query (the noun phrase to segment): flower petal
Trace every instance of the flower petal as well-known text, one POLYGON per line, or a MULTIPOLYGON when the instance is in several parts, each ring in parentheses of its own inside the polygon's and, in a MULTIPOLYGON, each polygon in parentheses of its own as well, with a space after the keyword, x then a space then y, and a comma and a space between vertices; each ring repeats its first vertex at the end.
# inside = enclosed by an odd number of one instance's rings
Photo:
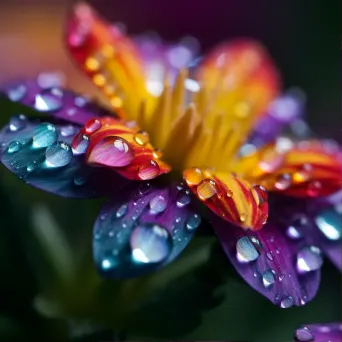
POLYGON ((55 118, 64 120, 76 124, 83 125, 94 116, 115 115, 104 109, 90 102, 87 98, 67 90, 63 89, 58 86, 53 86, 53 83, 45 83, 41 81, 41 74, 35 79, 15 82, 7 85, 3 88, 2 93, 11 100, 15 102, 19 102, 40 112, 45 113, 55 118))
POLYGON ((330 195, 342 188, 342 153, 334 146, 322 141, 305 141, 295 144, 286 139, 279 139, 278 143, 265 146, 253 154, 245 157, 239 160, 235 171, 242 174, 251 181, 258 182, 270 191, 280 192, 295 197, 314 197, 330 195))
POLYGON ((319 342, 342 342, 342 323, 323 323, 321 324, 310 324, 304 325, 297 329, 294 334, 294 341, 297 342, 314 342, 312 341, 319 342))
POLYGON ((121 278, 132 277, 155 270, 171 262, 187 245, 201 222, 201 218, 193 208, 191 191, 175 185, 158 186, 154 184, 145 182, 121 192, 120 196, 113 199, 104 207, 97 219, 94 228, 93 252, 96 266, 101 274, 107 277, 116 277, 121 278))
POLYGON ((73 58, 92 79, 96 86, 102 89, 109 99, 113 107, 121 107, 121 101, 118 96, 124 97, 124 105, 128 110, 128 114, 136 113, 140 106, 142 99, 146 99, 148 95, 145 88, 145 83, 140 56, 133 42, 118 29, 101 18, 91 7, 84 3, 80 3, 75 6, 68 22, 66 36, 66 44, 73 58))
POLYGON ((137 180, 150 180, 162 174, 170 171, 170 167, 160 159, 160 152, 154 149, 150 143, 148 134, 140 130, 135 124, 127 123, 111 117, 104 117, 91 119, 74 138, 72 145, 74 152, 78 154, 82 154, 86 153, 86 159, 89 164, 94 165, 106 166, 112 168, 121 175, 128 179, 137 180))
POLYGON ((247 281, 249 285, 262 294, 275 304, 283 308, 287 308, 294 305, 299 306, 303 305, 314 297, 318 289, 320 280, 320 269, 323 260, 319 248, 312 243, 312 239, 310 233, 300 238, 296 234, 296 227, 291 228, 288 233, 292 237, 287 237, 285 230, 286 226, 279 222, 271 220, 271 222, 266 224, 262 230, 256 232, 250 231, 245 232, 235 227, 231 227, 220 218, 213 216, 213 225, 225 252, 233 265, 242 277, 247 281))
POLYGON ((22 115, 11 117, 9 124, 3 128, 0 134, 0 158, 5 167, 28 184, 38 188, 64 197, 85 198, 98 197, 116 190, 125 184, 126 180, 110 170, 90 167, 86 165, 84 156, 74 155, 71 146, 72 137, 81 129, 78 125, 66 124, 53 120, 48 123, 33 119, 29 119, 22 115))
POLYGON ((227 221, 246 229, 251 229, 256 230, 261 229, 267 220, 268 212, 267 192, 261 187, 257 185, 253 185, 230 174, 218 173, 214 173, 208 170, 203 170, 195 168, 184 171, 183 176, 188 185, 195 195, 209 207, 213 212, 227 221))

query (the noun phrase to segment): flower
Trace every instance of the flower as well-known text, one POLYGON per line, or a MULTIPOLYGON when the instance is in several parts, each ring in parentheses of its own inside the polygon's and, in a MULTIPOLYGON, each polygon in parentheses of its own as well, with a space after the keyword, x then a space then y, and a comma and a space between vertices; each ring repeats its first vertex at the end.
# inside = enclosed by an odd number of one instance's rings
POLYGON ((96 268, 105 277, 133 277, 158 269, 174 260, 187 245, 204 219, 210 220, 230 261, 250 285, 276 304, 284 308, 304 304, 313 298, 318 289, 322 262, 321 250, 326 250, 329 257, 332 250, 338 250, 341 239, 341 212, 329 202, 315 200, 336 193, 342 187, 342 167, 341 152, 329 143, 316 140, 297 141, 277 136, 281 129, 300 115, 301 100, 292 92, 280 95, 280 77, 266 50, 257 42, 245 39, 223 44, 201 60, 195 60, 191 48, 183 45, 161 47, 154 41, 143 39, 135 42, 99 17, 88 5, 78 4, 68 22, 66 37, 67 46, 74 59, 108 98, 111 110, 102 108, 85 97, 38 80, 14 83, 5 88, 4 93, 10 99, 51 115, 47 122, 41 117, 14 116, 0 134, 2 164, 30 185, 64 197, 85 198, 108 196, 109 200, 100 213, 94 225, 93 252, 96 268), (272 206, 268 217, 269 201, 272 206), (318 207, 325 211, 314 212, 318 207))
POLYGON ((304 325, 297 329, 294 334, 294 342, 306 342, 315 341, 319 342, 322 341, 337 342, 341 341, 342 337, 342 323, 329 323, 325 324, 314 324, 304 325))

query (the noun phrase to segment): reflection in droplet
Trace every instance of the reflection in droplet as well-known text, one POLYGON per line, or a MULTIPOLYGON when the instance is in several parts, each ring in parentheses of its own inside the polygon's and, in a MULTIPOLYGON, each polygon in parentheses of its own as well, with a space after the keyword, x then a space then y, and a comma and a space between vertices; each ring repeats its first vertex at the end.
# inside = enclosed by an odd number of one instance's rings
POLYGON ((162 227, 158 225, 148 224, 141 224, 136 227, 133 232, 130 239, 130 243, 132 251, 132 256, 135 261, 141 263, 157 263, 161 262, 167 258, 171 251, 172 247, 172 243, 168 231, 162 227))
POLYGON ((338 213, 335 209, 331 208, 328 209, 321 212, 315 217, 315 221, 317 226, 322 233, 330 240, 335 241, 341 239, 342 233, 342 214, 338 213))
POLYGON ((267 288, 271 287, 274 284, 275 280, 275 276, 274 271, 273 271, 270 269, 266 271, 262 274, 262 279, 264 287, 267 288))
POLYGON ((290 296, 285 298, 281 301, 280 305, 281 307, 282 308, 289 308, 293 306, 294 302, 293 298, 290 296))
POLYGON ((261 244, 259 240, 255 237, 251 236, 244 236, 238 240, 236 245, 237 255, 237 259, 241 262, 249 262, 254 261, 260 256, 261 244))
POLYGON ((191 199, 189 190, 187 190, 181 189, 177 194, 177 206, 179 207, 183 207, 187 205, 191 202, 191 199))
POLYGON ((86 123, 85 128, 86 132, 90 134, 95 132, 101 128, 101 123, 99 119, 93 118, 95 119, 92 119, 86 123))
POLYGON ((214 196, 217 192, 217 190, 216 185, 214 181, 210 179, 203 179, 205 180, 201 181, 197 188, 197 192, 200 199, 205 200, 206 200, 214 196))
POLYGON ((161 194, 154 197, 149 201, 149 205, 152 213, 159 213, 163 212, 166 208, 168 203, 168 199, 166 195, 162 194, 161 194))
POLYGON ((17 152, 21 149, 22 146, 20 142, 16 141, 13 141, 9 144, 7 152, 11 154, 17 152))
POLYGON ((306 246, 302 248, 298 251, 297 258, 297 269, 300 273, 304 273, 317 270, 320 269, 323 263, 323 260, 321 251, 318 247, 314 246, 306 246))
POLYGON ((10 131, 14 132, 22 129, 26 126, 27 122, 27 119, 25 115, 15 115, 17 116, 13 116, 10 118, 9 125, 10 131))
POLYGON ((50 146, 52 144, 57 141, 58 137, 58 133, 54 125, 53 125, 49 123, 42 123, 34 129, 33 136, 33 147, 38 148, 42 148, 50 146))
POLYGON ((127 214, 128 210, 128 205, 126 204, 121 205, 117 210, 116 213, 116 218, 118 218, 118 219, 123 217, 127 214))
POLYGON ((300 215, 296 217, 295 217, 287 228, 286 233, 288 237, 295 240, 303 237, 303 235, 309 224, 308 219, 305 215, 300 215))
POLYGON ((158 176, 160 172, 160 170, 159 166, 157 162, 153 160, 152 160, 144 164, 139 168, 138 175, 142 180, 149 180, 154 178, 158 176))
POLYGON ((197 214, 192 214, 192 215, 188 217, 186 221, 186 225, 187 229, 192 230, 197 229, 201 222, 201 216, 197 214))
POLYGON ((191 168, 184 171, 184 177, 186 181, 189 185, 197 185, 203 180, 203 176, 202 171, 198 168, 191 168))
POLYGON ((72 141, 72 150, 74 154, 82 154, 86 153, 87 149, 89 145, 89 138, 87 135, 83 134, 79 134, 75 136, 72 141))
POLYGON ((62 167, 68 164, 71 160, 73 156, 70 146, 63 142, 55 142, 55 143, 51 145, 46 149, 45 153, 46 161, 46 165, 49 167, 62 167))

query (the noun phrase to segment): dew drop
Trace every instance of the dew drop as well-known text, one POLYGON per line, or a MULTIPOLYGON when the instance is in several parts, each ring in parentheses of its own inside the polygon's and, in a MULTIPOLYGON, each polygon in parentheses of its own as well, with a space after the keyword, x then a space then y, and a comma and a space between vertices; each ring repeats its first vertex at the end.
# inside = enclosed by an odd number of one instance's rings
POLYGON ((250 191, 256 204, 260 207, 267 201, 268 196, 265 188, 259 185, 256 185, 252 187, 250 191))
POLYGON ((274 257, 272 251, 270 251, 266 253, 267 258, 271 261, 275 260, 274 259, 274 257))
POLYGON ((11 101, 16 102, 22 100, 25 95, 26 95, 27 91, 27 90, 26 86, 20 84, 13 87, 10 89, 6 91, 7 95, 11 101))
POLYGON ((229 199, 230 198, 233 196, 233 191, 229 189, 227 189, 226 195, 229 199))
POLYGON ((292 176, 293 181, 297 183, 300 183, 308 181, 310 179, 312 170, 312 166, 309 164, 304 164, 301 169, 294 173, 292 176))
POLYGON ((47 123, 42 123, 34 129, 33 136, 33 147, 38 148, 42 148, 47 147, 51 145, 58 140, 58 133, 54 125, 47 123))
POLYGON ((184 177, 188 185, 198 185, 203 180, 203 176, 202 171, 198 168, 191 168, 189 169, 184 171, 184 177))
POLYGON ((109 271, 114 268, 117 264, 116 259, 110 256, 106 256, 101 262, 100 266, 101 266, 102 271, 109 271))
POLYGON ((9 123, 9 130, 13 132, 18 131, 24 128, 27 124, 27 119, 25 115, 17 115, 11 117, 9 123))
POLYGON ((38 164, 37 162, 33 162, 33 163, 28 164, 26 168, 27 172, 33 172, 36 168, 37 170, 38 164))
POLYGON ((54 111, 61 109, 63 104, 63 94, 60 89, 54 88, 42 92, 42 93, 38 94, 35 96, 35 100, 34 107, 39 111, 45 112, 54 111))
POLYGON ((161 150, 159 149, 157 149, 153 151, 153 157, 156 159, 158 159, 162 157, 162 155, 163 155, 161 150))
POLYGON ((177 194, 177 206, 179 207, 183 207, 187 205, 191 202, 191 198, 190 195, 189 190, 187 190, 181 189, 177 194))
POLYGON ((149 201, 149 205, 152 212, 153 213, 162 213, 166 208, 168 203, 168 199, 166 195, 161 194, 154 197, 149 201))
POLYGON ((70 146, 63 142, 55 142, 55 143, 51 145, 46 149, 45 153, 46 161, 46 165, 49 167, 62 167, 68 165, 71 160, 73 156, 70 146))
POLYGON ((186 221, 186 225, 187 229, 191 231, 192 230, 197 229, 201 222, 201 218, 200 215, 196 214, 192 214, 194 215, 189 216, 186 221))
POLYGON ((74 126, 72 125, 68 125, 61 127, 60 131, 61 135, 61 136, 66 137, 68 137, 74 135, 76 132, 76 130, 74 126))
POLYGON ((142 180, 148 180, 152 179, 156 177, 160 174, 160 170, 159 166, 157 162, 153 160, 150 161, 144 164, 139 168, 138 175, 142 180))
POLYGON ((148 194, 151 190, 151 184, 148 182, 144 182, 139 185, 139 193, 140 195, 144 195, 148 194))
POLYGON ((289 308, 293 306, 294 302, 293 298, 290 296, 285 298, 281 301, 280 305, 281 307, 282 308, 289 308))
POLYGON ((270 270, 266 270, 262 275, 262 279, 264 287, 267 288, 271 287, 275 282, 275 275, 273 270, 269 269, 270 270))
POLYGON ((197 188, 197 192, 200 199, 202 200, 206 200, 211 198, 215 195, 217 194, 217 190, 216 185, 214 181, 210 179, 205 179, 201 181, 197 188))
POLYGON ((77 107, 82 108, 88 104, 89 103, 89 99, 83 96, 77 96, 74 101, 74 103, 77 107))
POLYGON ((172 244, 170 236, 167 230, 162 227, 158 225, 148 224, 143 224, 137 226, 134 230, 130 238, 130 244, 132 251, 132 256, 133 260, 139 263, 149 264, 152 263, 159 263, 166 259, 171 252, 172 248, 172 244))
POLYGON ((283 274, 281 274, 278 278, 278 279, 281 283, 285 278, 285 275, 283 274))
POLYGON ((298 239, 302 238, 305 231, 308 227, 309 223, 307 217, 304 215, 300 215, 296 217, 295 217, 291 223, 286 229, 286 233, 288 237, 295 240, 298 239))
POLYGON ((86 153, 87 149, 89 145, 89 138, 87 135, 83 134, 78 134, 73 138, 72 143, 72 150, 74 154, 82 154, 86 153))
POLYGON ((128 142, 124 139, 116 136, 109 136, 104 138, 95 145, 92 149, 90 154, 88 158, 89 162, 101 164, 114 167, 121 167, 128 166, 133 161, 134 157, 134 152, 132 148, 128 142))
POLYGON ((117 210, 115 215, 118 219, 122 218, 127 214, 128 210, 128 205, 126 204, 124 204, 120 206, 117 210))
POLYGON ((311 197, 317 197, 319 195, 322 188, 322 184, 318 181, 314 181, 314 182, 309 183, 307 189, 307 194, 311 197))
POLYGON ((244 236, 237 241, 236 245, 237 255, 237 259, 242 263, 254 261, 259 258, 261 249, 261 244, 259 240, 255 237, 251 236, 244 236))
POLYGON ((13 141, 9 144, 7 152, 11 154, 17 152, 21 149, 22 146, 20 142, 16 141, 13 141))
POLYGON ((285 190, 289 188, 291 184, 291 176, 288 174, 283 174, 279 176, 276 181, 275 186, 278 190, 285 190))
POLYGON ((311 342, 315 340, 313 335, 310 329, 304 326, 296 330, 295 334, 295 338, 296 338, 298 342, 311 342))
POLYGON ((86 132, 90 134, 95 132, 101 128, 101 121, 95 118, 93 119, 92 119, 86 123, 85 128, 86 132))
POLYGON ((148 133, 144 131, 139 131, 134 137, 135 142, 140 145, 142 146, 146 145, 149 141, 149 137, 148 133))
POLYGON ((315 222, 320 231, 323 233, 326 238, 332 241, 336 241, 341 239, 342 233, 342 214, 338 213, 335 209, 331 208, 328 209, 323 211, 318 214, 315 218, 315 222))
POLYGON ((314 271, 320 269, 323 263, 323 260, 321 251, 318 247, 314 246, 306 246, 302 248, 298 251, 297 258, 297 268, 298 272, 303 273, 314 271))

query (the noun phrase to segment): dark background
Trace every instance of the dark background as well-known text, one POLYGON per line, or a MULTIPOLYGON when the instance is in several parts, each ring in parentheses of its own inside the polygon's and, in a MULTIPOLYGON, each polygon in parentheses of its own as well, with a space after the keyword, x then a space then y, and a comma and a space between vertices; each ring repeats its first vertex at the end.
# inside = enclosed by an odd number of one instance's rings
MULTIPOLYGON (((116 295, 125 284, 103 282, 99 285, 101 296, 94 295, 92 286, 99 281, 93 269, 89 255, 92 225, 103 200, 84 201, 64 200, 28 187, 0 168, 0 233, 0 341, 27 340, 34 338, 39 341, 68 341, 71 332, 82 341, 94 341, 119 339, 117 328, 105 321, 113 309, 120 313, 123 309, 117 306, 116 295), (34 227, 32 215, 37 205, 44 205, 57 225, 57 234, 65 235, 72 247, 73 257, 84 254, 84 261, 77 264, 72 283, 77 284, 71 289, 61 286, 59 262, 64 249, 54 235, 54 223, 46 222, 48 238, 41 236, 34 227), (41 314, 37 313, 32 304, 42 292, 50 303, 38 301, 41 314), (101 332, 96 335, 97 327, 101 332)), ((98 0, 90 2, 109 19, 125 23, 129 33, 135 34, 148 30, 156 30, 163 38, 173 41, 185 35, 194 35, 201 43, 203 52, 222 40, 242 36, 249 36, 259 39, 268 47, 284 76, 284 86, 299 86, 306 92, 308 101, 307 112, 308 121, 315 132, 324 137, 341 139, 340 80, 340 34, 339 29, 340 1, 297 1, 179 0, 168 1, 156 0, 98 0)), ((338 320, 341 316, 340 276, 328 262, 324 265, 322 286, 316 299, 305 307, 282 310, 275 307, 244 284, 226 262, 219 248, 207 262, 198 269, 189 271, 162 285, 153 302, 132 317, 131 330, 123 332, 129 338, 142 337, 159 341, 169 338, 218 339, 265 341, 290 341, 295 328, 304 323, 338 320)), ((34 76, 40 70, 61 70, 68 75, 68 84, 76 90, 96 93, 89 82, 69 60, 62 43, 62 25, 71 2, 64 0, 54 1, 12 0, 0 2, 0 82, 11 78, 34 76)), ((0 123, 4 124, 12 114, 22 110, 1 101, 0 123)), ((186 269, 185 256, 177 264, 186 269)), ((159 276, 162 278, 173 270, 172 266, 159 276)), ((189 248, 189 253, 197 247, 192 244, 189 248)))

